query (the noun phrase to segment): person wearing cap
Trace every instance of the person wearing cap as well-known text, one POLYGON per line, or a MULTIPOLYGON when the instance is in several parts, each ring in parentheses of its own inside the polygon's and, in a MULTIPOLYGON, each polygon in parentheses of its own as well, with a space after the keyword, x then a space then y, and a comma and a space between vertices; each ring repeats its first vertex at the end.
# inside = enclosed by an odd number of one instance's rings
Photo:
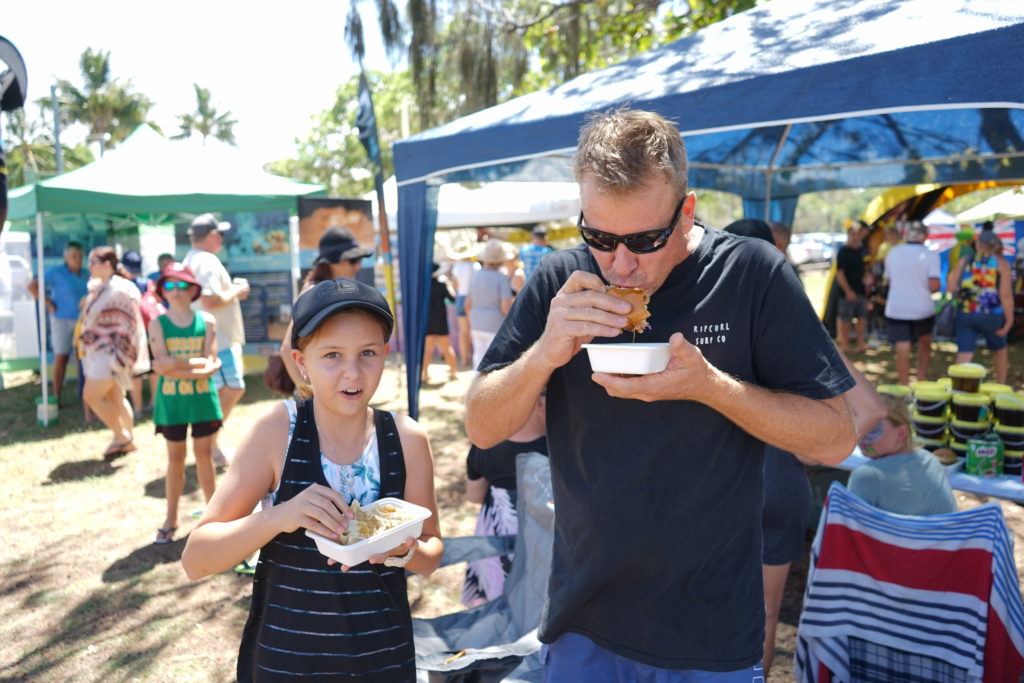
POLYGON ((131 276, 132 280, 140 290, 140 293, 146 293, 148 285, 148 279, 142 276, 142 256, 138 251, 130 250, 124 253, 121 259, 121 262, 125 269, 131 276))
MULTIPOLYGON (((192 306, 210 312, 216 320, 218 354, 222 365, 213 377, 225 422, 233 408, 245 393, 244 370, 242 352, 245 336, 240 302, 248 297, 250 290, 248 282, 233 280, 217 256, 223 245, 223 233, 231 228, 230 223, 219 221, 211 214, 202 214, 193 220, 188 231, 192 247, 181 263, 190 267, 202 289, 200 298, 192 306)), ((212 443, 215 464, 219 466, 226 464, 226 458, 219 449, 215 433, 212 443)))
POLYGON ((523 427, 544 390, 551 479, 557 509, 548 596, 537 638, 546 645, 545 676, 548 681, 752 681, 761 678, 765 617, 761 548, 764 444, 837 465, 853 451, 857 437, 847 402, 841 395, 855 386, 792 269, 776 249, 705 227, 695 220, 698 197, 688 190, 686 148, 677 127, 658 113, 623 108, 590 116, 581 131, 573 165, 583 207, 576 224, 584 244, 547 255, 519 295, 477 369, 466 399, 466 433, 477 448, 492 448, 523 427), (633 345, 631 332, 623 332, 632 305, 608 293, 608 286, 642 289, 648 296, 649 326, 635 341, 663 344, 668 356, 664 370, 634 377, 594 371, 582 343, 633 345))
POLYGON ((519 257, 523 264, 523 269, 526 280, 535 271, 543 256, 555 250, 547 243, 547 229, 542 225, 537 224, 531 231, 531 242, 520 249, 519 257))
POLYGON ((977 250, 974 259, 961 258, 948 278, 947 291, 957 299, 959 304, 955 325, 958 351, 956 363, 968 363, 973 359, 978 336, 984 336, 987 347, 992 354, 992 362, 997 382, 1005 384, 1008 374, 1008 333, 1013 328, 1014 310, 1010 266, 1003 254, 1003 243, 995 231, 982 231, 977 238, 977 250))
MULTIPOLYGON (((133 282, 139 289, 144 298, 147 293, 150 285, 150 280, 142 276, 142 258, 138 251, 130 250, 124 253, 121 259, 121 263, 133 282)), ((132 378, 132 383, 129 393, 134 414, 137 416, 146 411, 146 407, 143 399, 142 376, 137 376, 132 378)), ((147 329, 151 318, 147 318, 145 310, 140 307, 143 313, 143 322, 147 329)))
MULTIPOLYGON (((83 267, 84 257, 82 245, 71 240, 66 246, 63 253, 64 264, 47 269, 44 274, 46 290, 46 305, 49 312, 49 325, 52 348, 54 356, 52 391, 59 407, 61 402, 61 393, 64 382, 67 363, 71 353, 74 330, 80 311, 79 303, 86 296, 89 280, 89 271, 83 267)), ((33 278, 26 287, 34 298, 38 299, 39 295, 38 279, 33 278)))
POLYGON ((899 514, 912 515, 930 515, 951 513, 957 511, 957 504, 944 467, 931 452, 913 445, 910 414, 903 398, 890 395, 882 395, 888 414, 859 441, 861 452, 870 460, 850 473, 848 489, 875 507, 899 514))
POLYGON ((428 575, 439 565, 443 548, 434 491, 431 448, 425 431, 412 418, 369 407, 383 373, 394 318, 385 298, 373 287, 352 279, 340 278, 319 283, 299 296, 293 308, 292 356, 313 390, 310 400, 279 402, 255 421, 182 553, 182 565, 192 581, 225 570, 260 550, 249 617, 242 636, 237 668, 238 681, 261 679, 268 670, 280 677, 320 674, 320 680, 409 681, 416 679, 414 646, 405 571, 428 575), (334 540, 355 527, 353 510, 387 497, 399 498, 430 510, 418 537, 400 537, 391 548, 354 567, 340 566, 320 554, 306 530, 334 540), (309 637, 311 632, 331 637, 309 637))
POLYGON ((222 414, 217 394, 210 379, 220 366, 216 348, 216 320, 209 312, 192 309, 191 304, 201 296, 201 286, 190 268, 180 263, 170 263, 156 283, 156 290, 167 306, 167 311, 150 322, 148 328, 153 356, 153 370, 159 375, 154 414, 155 433, 164 435, 167 445, 168 463, 165 481, 166 515, 163 523, 157 530, 153 544, 166 544, 172 542, 178 525, 178 506, 184 485, 188 430, 191 426, 196 475, 207 503, 215 491, 215 475, 211 445, 212 436, 221 426, 222 414))
POLYGON ((895 346, 898 383, 906 385, 910 380, 910 357, 912 345, 917 344, 917 380, 926 380, 931 354, 932 331, 935 319, 935 306, 931 295, 941 288, 941 268, 938 254, 928 249, 924 243, 927 237, 927 228, 918 220, 908 225, 905 243, 892 247, 885 260, 884 277, 888 284, 885 312, 888 340, 895 346))
MULTIPOLYGON (((328 228, 320 238, 317 255, 313 262, 313 266, 304 279, 300 295, 320 282, 331 280, 339 277, 356 278, 364 258, 373 254, 373 250, 360 245, 350 230, 342 226, 335 225, 328 228)), ((279 349, 284 368, 292 382, 303 396, 308 397, 308 388, 291 357, 290 337, 292 326, 290 322, 279 349)))
POLYGON ((466 300, 465 305, 470 327, 473 351, 473 366, 478 367, 493 338, 511 307, 515 297, 509 279, 500 269, 508 254, 507 244, 498 239, 490 239, 477 257, 482 265, 480 270, 474 271, 470 285, 470 293, 466 300))

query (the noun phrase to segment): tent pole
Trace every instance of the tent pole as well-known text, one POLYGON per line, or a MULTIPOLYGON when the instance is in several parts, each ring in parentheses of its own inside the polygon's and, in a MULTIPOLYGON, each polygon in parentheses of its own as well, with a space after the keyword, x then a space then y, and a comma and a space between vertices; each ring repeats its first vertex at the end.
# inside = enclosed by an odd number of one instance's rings
POLYGON ((783 146, 791 129, 791 124, 787 124, 784 128, 777 142, 770 161, 766 170, 766 179, 764 216, 763 221, 770 222, 770 207, 772 195, 772 184, 773 170, 775 167, 783 146))
POLYGON ((37 211, 36 216, 37 257, 38 269, 38 302, 40 371, 43 410, 48 410, 48 393, 46 345, 47 325, 47 316, 45 270, 43 257, 44 253, 43 236, 43 222, 41 212, 37 211))
MULTIPOLYGON (((375 175, 375 186, 378 210, 377 215, 380 240, 380 255, 383 262, 387 299, 393 313, 397 317, 396 294, 393 267, 393 255, 391 249, 387 214, 384 195, 382 173, 378 170, 375 175)), ((403 348, 399 353, 399 378, 402 376, 401 368, 404 364, 405 353, 402 345, 409 335, 405 334, 403 340, 399 335, 399 328, 396 324, 394 332, 399 343, 399 348, 403 348)))

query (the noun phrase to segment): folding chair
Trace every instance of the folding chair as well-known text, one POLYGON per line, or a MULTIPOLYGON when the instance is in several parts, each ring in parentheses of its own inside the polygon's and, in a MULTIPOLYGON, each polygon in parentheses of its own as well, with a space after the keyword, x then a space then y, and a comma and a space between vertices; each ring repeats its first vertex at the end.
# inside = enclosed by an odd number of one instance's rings
POLYGON ((827 681, 954 681, 1017 682, 1024 668, 1024 611, 1009 533, 999 504, 992 502, 971 510, 932 516, 895 515, 875 508, 838 483, 832 483, 813 546, 796 651, 797 680, 803 683, 827 681))
MULTIPOLYGON (((539 655, 541 644, 537 638, 537 629, 546 598, 551 558, 554 518, 549 462, 547 457, 538 453, 525 453, 517 456, 517 500, 518 532, 514 540, 514 559, 501 596, 491 601, 467 610, 429 619, 413 619, 418 681, 434 683, 488 683, 494 681, 533 683, 541 680, 542 666, 539 655)), ((470 537, 463 539, 447 539, 442 565, 508 553, 510 548, 504 537, 470 537)))

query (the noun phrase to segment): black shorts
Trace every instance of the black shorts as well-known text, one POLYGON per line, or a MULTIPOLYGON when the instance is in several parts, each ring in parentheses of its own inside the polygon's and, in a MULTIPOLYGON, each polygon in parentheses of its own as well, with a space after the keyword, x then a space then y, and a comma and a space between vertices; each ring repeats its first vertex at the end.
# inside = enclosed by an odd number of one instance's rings
MULTIPOLYGON (((158 434, 163 434, 166 440, 170 442, 180 442, 186 440, 189 425, 187 423, 175 425, 157 425, 155 431, 158 434)), ((192 423, 192 435, 193 439, 209 436, 217 432, 223 424, 221 420, 192 423)))
POLYGON ((934 315, 927 318, 919 320, 903 320, 890 318, 886 317, 888 334, 888 338, 891 343, 908 342, 915 343, 923 336, 932 334, 935 321, 934 315))

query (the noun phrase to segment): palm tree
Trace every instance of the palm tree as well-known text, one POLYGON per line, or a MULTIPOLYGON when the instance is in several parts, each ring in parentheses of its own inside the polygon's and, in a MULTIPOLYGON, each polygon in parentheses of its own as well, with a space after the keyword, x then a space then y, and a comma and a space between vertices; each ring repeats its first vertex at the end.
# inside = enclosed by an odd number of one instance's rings
MULTIPOLYGON (((36 101, 39 108, 39 116, 35 119, 29 119, 24 108, 4 113, 6 120, 3 146, 7 151, 7 160, 9 183, 12 188, 46 179, 56 174, 56 156, 51 133, 44 112, 48 111, 49 106, 43 106, 42 101, 36 101)), ((93 161, 92 155, 84 145, 78 145, 72 149, 62 144, 66 170, 73 170, 93 161)))
POLYGON ((11 188, 39 181, 41 173, 55 169, 55 158, 53 140, 37 120, 29 120, 23 108, 5 113, 6 119, 4 147, 7 151, 8 178, 11 188))
POLYGON ((152 103, 147 97, 133 91, 131 82, 111 78, 110 53, 87 48, 80 58, 80 66, 85 88, 80 89, 66 80, 59 81, 63 112, 69 121, 85 124, 89 129, 88 140, 99 144, 101 154, 123 140, 141 123, 145 122, 152 103))
POLYGON ((218 113, 211 103, 211 91, 194 83, 197 105, 196 112, 176 115, 180 121, 181 131, 178 135, 172 136, 172 139, 183 139, 189 137, 195 132, 201 135, 204 146, 207 138, 211 136, 217 139, 232 145, 236 145, 233 129, 237 122, 232 116, 232 112, 218 113))

